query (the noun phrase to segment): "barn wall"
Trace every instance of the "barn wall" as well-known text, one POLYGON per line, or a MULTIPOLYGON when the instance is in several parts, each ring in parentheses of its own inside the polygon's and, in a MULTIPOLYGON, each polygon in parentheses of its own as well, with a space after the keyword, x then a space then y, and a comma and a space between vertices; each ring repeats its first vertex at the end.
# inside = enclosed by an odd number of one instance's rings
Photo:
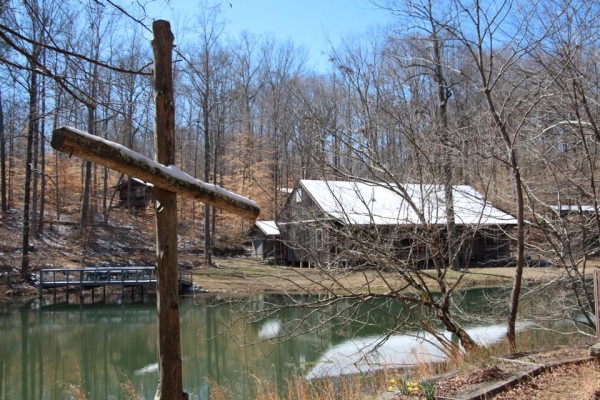
MULTIPOLYGON (((358 258, 364 249, 354 249, 351 242, 342 243, 331 233, 334 229, 333 222, 324 215, 310 196, 306 193, 302 193, 303 188, 299 186, 289 197, 277 221, 282 233, 281 237, 285 247, 285 257, 286 261, 293 264, 317 262, 323 264, 332 262, 338 253, 347 258, 346 262, 355 262, 361 260, 350 260, 354 253, 358 258)), ((473 243, 464 244, 458 256, 463 265, 471 250, 471 261, 475 262, 506 259, 511 256, 510 240, 505 229, 499 229, 479 227, 480 232, 473 234, 472 227, 463 227, 460 231, 473 237, 473 243)), ((430 260, 425 244, 414 243, 411 233, 412 227, 405 227, 394 226, 384 227, 378 226, 378 233, 385 231, 388 237, 393 239, 393 235, 397 235, 397 239, 389 243, 390 251, 394 252, 399 259, 406 259, 410 256, 414 262, 426 266, 430 260)), ((376 240, 378 235, 367 227, 351 227, 356 235, 371 235, 376 240)))

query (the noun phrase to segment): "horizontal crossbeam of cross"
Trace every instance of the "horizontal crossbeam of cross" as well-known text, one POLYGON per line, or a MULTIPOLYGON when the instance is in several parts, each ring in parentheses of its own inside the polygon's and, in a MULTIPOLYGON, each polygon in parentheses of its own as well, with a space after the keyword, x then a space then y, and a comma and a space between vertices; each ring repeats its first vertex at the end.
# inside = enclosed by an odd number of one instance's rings
POLYGON ((255 202, 219 187, 194 178, 174 166, 165 166, 147 157, 121 145, 70 127, 62 127, 53 131, 51 142, 52 147, 57 150, 107 167, 148 182, 156 186, 187 197, 193 198, 231 213, 250 219, 256 219, 260 213, 260 209, 255 202))

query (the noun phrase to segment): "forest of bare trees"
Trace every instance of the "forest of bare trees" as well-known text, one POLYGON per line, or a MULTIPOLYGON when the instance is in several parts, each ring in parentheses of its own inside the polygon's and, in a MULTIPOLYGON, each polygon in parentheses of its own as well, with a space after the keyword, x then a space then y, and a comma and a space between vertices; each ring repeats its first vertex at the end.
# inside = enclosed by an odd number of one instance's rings
MULTIPOLYGON (((472 185, 492 203, 517 217, 515 278, 508 320, 508 337, 513 346, 516 315, 521 292, 521 272, 528 258, 550 259, 564 266, 575 296, 567 306, 580 310, 592 327, 593 291, 589 284, 588 259, 597 252, 600 227, 596 165, 600 135, 600 4, 583 0, 520 1, 433 0, 372 0, 395 16, 393 25, 376 27, 360 36, 350 37, 330 51, 330 67, 327 73, 308 70, 306 51, 292 43, 250 33, 229 36, 219 4, 204 4, 176 42, 175 74, 177 165, 187 173, 253 199, 261 206, 261 219, 274 219, 298 179, 340 179, 366 182, 460 184, 472 185)), ((151 18, 142 6, 126 10, 112 1, 7 0, 0 2, 0 144, 3 214, 18 209, 23 220, 21 274, 28 276, 29 234, 42 235, 46 221, 59 220, 75 206, 81 230, 100 223, 108 224, 114 188, 121 177, 107 169, 69 159, 50 150, 47 140, 53 128, 69 125, 152 156, 153 111, 151 84, 152 59, 147 27, 151 18), (65 191, 66 180, 76 178, 79 189, 75 193, 65 191), (64 174, 67 164, 79 173, 64 174)), ((248 222, 184 200, 181 205, 183 219, 202 233, 208 263, 215 236, 243 238, 249 229, 248 222)), ((434 276, 437 286, 425 291, 444 295, 433 310, 443 315, 448 309, 453 289, 445 279, 445 271, 457 268, 454 250, 460 241, 449 210, 445 231, 449 240, 434 276)), ((454 323, 448 315, 447 328, 454 323)))

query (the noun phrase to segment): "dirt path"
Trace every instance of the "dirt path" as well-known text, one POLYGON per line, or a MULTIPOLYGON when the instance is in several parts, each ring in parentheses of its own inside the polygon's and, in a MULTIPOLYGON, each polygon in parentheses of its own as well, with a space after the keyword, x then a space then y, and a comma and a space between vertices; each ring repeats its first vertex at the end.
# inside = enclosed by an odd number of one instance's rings
POLYGON ((525 381, 513 388, 491 398, 498 400, 535 399, 544 400, 559 400, 570 399, 593 400, 600 399, 600 363, 597 361, 589 361, 581 364, 569 364, 555 367, 548 371, 527 381, 525 381))
MULTIPOLYGON (((499 357, 470 362, 455 370, 438 377, 421 377, 425 379, 433 378, 435 382, 435 396, 440 399, 471 399, 480 398, 502 400, 519 400, 528 399, 551 400, 595 400, 600 399, 600 362, 589 358, 589 347, 582 344, 558 349, 527 353, 507 359, 499 357), (506 386, 508 382, 512 382, 521 379, 515 386, 506 386)), ((426 397, 422 390, 409 397, 400 393, 385 393, 378 400, 425 400, 426 397)))

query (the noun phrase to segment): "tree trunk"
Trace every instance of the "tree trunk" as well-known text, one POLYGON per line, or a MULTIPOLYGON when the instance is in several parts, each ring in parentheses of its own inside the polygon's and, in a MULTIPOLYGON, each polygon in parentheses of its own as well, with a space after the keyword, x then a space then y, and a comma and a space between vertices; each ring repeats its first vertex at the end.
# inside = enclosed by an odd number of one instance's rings
POLYGON ((513 286, 510 299, 506 333, 509 346, 511 353, 517 353, 516 336, 516 322, 522 283, 522 277, 525 261, 525 229, 524 206, 524 197, 520 171, 518 167, 517 157, 514 149, 511 150, 511 165, 513 174, 516 197, 517 213, 517 255, 515 272, 513 286))
MULTIPOLYGON (((450 134, 448 130, 448 110, 447 103, 450 97, 450 92, 447 86, 442 67, 441 39, 438 33, 438 28, 436 22, 430 19, 432 32, 431 39, 433 47, 434 65, 434 80, 437 86, 437 94, 438 110, 440 121, 440 137, 441 143, 440 156, 444 188, 447 242, 446 265, 454 270, 458 269, 456 227, 453 196, 453 167, 451 157, 450 134)), ((427 7, 431 8, 431 2, 429 2, 427 7)), ((432 15, 432 10, 428 15, 432 15)))
MULTIPOLYGON (((55 204, 56 220, 60 221, 61 216, 60 209, 61 200, 59 172, 59 151, 55 152, 54 167, 54 181, 55 189, 54 193, 55 199, 55 204)), ((59 118, 59 110, 62 104, 62 92, 59 85, 58 92, 56 93, 56 97, 55 109, 53 115, 53 121, 52 125, 53 131, 58 128, 59 118)))
MULTIPOLYGON (((92 167, 92 163, 88 160, 85 164, 84 187, 81 212, 80 229, 82 230, 91 223, 90 212, 90 193, 91 189, 92 167)), ((91 135, 95 135, 95 107, 92 103, 87 106, 88 110, 88 116, 87 121, 88 131, 91 135)))
POLYGON ((4 117, 2 99, 2 93, 0 90, 0 169, 1 183, 0 181, 1 189, 1 209, 3 214, 8 213, 7 185, 6 170, 6 145, 4 125, 4 117))
POLYGON ((60 222, 61 214, 61 200, 60 190, 59 171, 59 154, 58 150, 55 154, 55 173, 54 177, 55 183, 55 196, 56 210, 55 208, 56 214, 56 220, 60 222))
MULTIPOLYGON (((40 176, 40 189, 39 212, 37 220, 36 236, 39 237, 39 235, 43 233, 44 227, 45 202, 46 188, 45 161, 46 163, 45 154, 45 146, 46 142, 45 137, 45 118, 41 118, 41 124, 38 136, 40 140, 39 164, 40 176)), ((41 94, 41 116, 46 116, 46 86, 45 79, 42 79, 41 94)))
MULTIPOLYGON (((205 182, 210 182, 211 158, 210 131, 209 127, 210 123, 209 97, 210 95, 210 71, 208 46, 205 46, 204 71, 206 75, 204 91, 202 101, 204 132, 204 151, 205 155, 204 172, 204 176, 205 182)), ((204 205, 204 241, 205 261, 207 266, 212 266, 211 223, 210 216, 211 216, 209 203, 204 205)))
MULTIPOLYGON (((159 381, 155 399, 167 400, 188 399, 187 394, 183 391, 182 376, 182 365, 180 344, 177 245, 177 200, 174 192, 155 187, 153 192, 156 203, 156 231, 158 342, 159 381)), ((156 108, 155 129, 154 133, 156 161, 165 165, 174 165, 175 153, 174 111, 172 64, 173 35, 167 21, 158 20, 153 23, 154 37, 152 43, 154 54, 154 93, 156 108)))
MULTIPOLYGON (((33 143, 32 166, 32 183, 31 206, 31 226, 34 228, 34 234, 37 238, 37 232, 35 232, 35 228, 37 227, 38 209, 38 196, 39 168, 38 164, 39 146, 39 134, 40 122, 38 118, 34 132, 33 143)), ((39 103, 38 104, 38 110, 40 110, 39 103)))
MULTIPOLYGON (((126 130, 127 138, 127 144, 128 148, 133 149, 134 147, 134 142, 133 119, 133 99, 130 98, 128 102, 127 112, 125 116, 126 120, 126 124, 127 132, 126 130)), ((127 185, 126 204, 128 212, 131 216, 133 214, 132 193, 132 177, 128 175, 127 180, 127 185)))
POLYGON ((470 353, 474 351, 480 350, 481 348, 473 339, 462 327, 462 326, 452 319, 447 309, 446 310, 440 309, 438 315, 444 326, 449 332, 457 336, 461 344, 464 348, 467 353, 470 353))
MULTIPOLYGON (((102 198, 102 210, 103 220, 104 224, 108 224, 109 216, 109 202, 108 198, 109 192, 109 171, 107 167, 104 167, 102 179, 103 183, 102 198)), ((104 135, 104 139, 107 139, 108 134, 109 120, 109 116, 104 114, 104 122, 103 127, 104 135)), ((110 199, 111 203, 112 203, 112 198, 110 199)))
POLYGON ((103 181, 102 208, 103 220, 104 224, 108 223, 109 214, 108 207, 109 207, 108 198, 109 186, 108 188, 109 171, 107 167, 103 167, 103 181))
POLYGON ((36 234, 38 236, 43 233, 44 229, 45 200, 46 190, 45 161, 46 163, 44 147, 43 143, 45 143, 45 136, 42 129, 40 133, 42 145, 42 150, 40 153, 40 176, 41 180, 40 185, 40 192, 39 213, 37 221, 37 225, 36 234))
POLYGON ((80 219, 80 229, 83 230, 89 224, 90 200, 89 202, 90 196, 91 174, 92 163, 88 161, 85 162, 84 183, 84 190, 83 195, 81 212, 80 219))
POLYGON ((38 92, 37 73, 35 69, 39 52, 38 48, 34 47, 32 54, 32 59, 31 63, 32 67, 30 79, 29 106, 28 126, 25 174, 24 193, 22 227, 22 247, 21 274, 21 278, 27 279, 29 272, 29 249, 30 227, 30 211, 31 189, 33 146, 34 137, 38 121, 38 92))
MULTIPOLYGON (((500 132, 503 141, 506 145, 511 169, 513 176, 513 182, 515 189, 516 198, 517 226, 517 246, 516 265, 513 286, 509 306, 509 311, 507 321, 507 330, 506 334, 510 350, 513 354, 517 351, 516 340, 516 324, 517 314, 521 291, 523 270, 525 261, 525 238, 524 197, 522 181, 517 153, 506 124, 502 119, 496 109, 494 101, 490 89, 486 87, 484 91, 489 109, 494 119, 496 126, 500 132)), ((482 81, 487 83, 484 77, 482 81)))
MULTIPOLYGON (((90 99, 87 104, 88 115, 87 118, 87 126, 88 132, 92 135, 96 135, 96 105, 98 85, 97 83, 98 71, 98 67, 96 63, 93 66, 92 74, 89 78, 89 82, 91 86, 90 95, 90 99)), ((92 165, 90 161, 86 161, 85 166, 84 193, 83 194, 81 214, 80 229, 82 230, 91 223, 90 198, 92 171, 92 165)), ((98 59, 99 45, 98 43, 95 52, 95 59, 98 59)))

